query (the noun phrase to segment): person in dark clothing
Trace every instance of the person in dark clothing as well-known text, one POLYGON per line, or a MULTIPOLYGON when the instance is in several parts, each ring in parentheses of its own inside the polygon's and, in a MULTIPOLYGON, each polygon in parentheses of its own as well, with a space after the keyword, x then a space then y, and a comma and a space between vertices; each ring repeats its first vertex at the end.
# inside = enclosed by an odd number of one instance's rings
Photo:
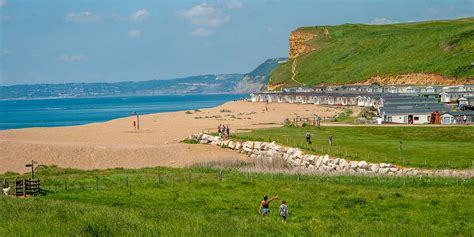
POLYGON ((225 133, 227 138, 230 137, 230 129, 228 124, 225 129, 225 133))
POLYGON ((306 140, 308 144, 312 144, 311 137, 311 135, 309 131, 307 131, 306 136, 306 140))
POLYGON ((269 206, 270 202, 274 200, 279 198, 280 197, 276 196, 272 198, 268 199, 268 197, 269 196, 265 195, 260 203, 259 212, 262 216, 267 216, 270 212, 269 206))

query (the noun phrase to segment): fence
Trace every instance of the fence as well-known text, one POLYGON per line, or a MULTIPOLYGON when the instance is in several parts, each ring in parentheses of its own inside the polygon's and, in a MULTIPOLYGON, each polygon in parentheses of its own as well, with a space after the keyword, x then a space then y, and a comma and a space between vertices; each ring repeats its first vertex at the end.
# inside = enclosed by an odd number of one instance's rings
POLYGON ((37 179, 20 179, 22 180, 15 179, 14 182, 14 192, 15 196, 19 196, 36 195, 40 193, 40 180, 39 178, 37 179))
MULTIPOLYGON (((221 184, 228 188, 227 184, 250 185, 254 186, 255 183, 282 182, 292 181, 295 185, 301 182, 340 184, 345 185, 365 185, 389 188, 433 186, 462 186, 469 187, 473 185, 474 179, 454 178, 424 177, 386 177, 369 175, 363 176, 346 176, 315 174, 301 170, 296 170, 289 172, 283 172, 279 171, 262 173, 258 172, 245 171, 244 169, 222 169, 203 172, 196 170, 184 173, 127 174, 130 176, 125 176, 117 174, 98 176, 85 176, 72 178, 70 177, 56 177, 49 179, 43 179, 42 182, 48 191, 40 190, 45 193, 50 192, 67 192, 71 191, 75 192, 79 191, 94 192, 124 192, 128 195, 134 195, 135 192, 140 192, 147 189, 173 188, 184 188, 189 185, 198 187, 211 185, 219 188, 221 184)), ((19 185, 17 196, 32 195, 34 194, 33 190, 26 188, 36 186, 33 183, 37 182, 37 192, 39 192, 39 180, 28 180, 15 180, 19 185)))
MULTIPOLYGON (((294 118, 289 118, 285 119, 285 124, 289 125, 298 126, 308 125, 311 126, 318 126, 318 119, 315 117, 296 117, 294 118)), ((334 119, 323 118, 325 117, 320 117, 319 122, 331 121, 334 119)))

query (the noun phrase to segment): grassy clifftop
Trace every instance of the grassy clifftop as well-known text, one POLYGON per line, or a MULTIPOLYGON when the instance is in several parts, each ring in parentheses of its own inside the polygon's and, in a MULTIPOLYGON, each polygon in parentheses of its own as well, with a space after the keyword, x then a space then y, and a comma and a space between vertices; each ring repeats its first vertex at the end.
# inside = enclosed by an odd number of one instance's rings
POLYGON ((348 24, 333 26, 320 26, 299 28, 290 34, 290 60, 286 63, 279 65, 272 73, 269 83, 269 88, 276 88, 301 85, 338 84, 365 82, 376 77, 381 79, 403 75, 416 74, 431 75, 462 82, 471 82, 474 77, 474 18, 385 25, 374 25, 348 24))

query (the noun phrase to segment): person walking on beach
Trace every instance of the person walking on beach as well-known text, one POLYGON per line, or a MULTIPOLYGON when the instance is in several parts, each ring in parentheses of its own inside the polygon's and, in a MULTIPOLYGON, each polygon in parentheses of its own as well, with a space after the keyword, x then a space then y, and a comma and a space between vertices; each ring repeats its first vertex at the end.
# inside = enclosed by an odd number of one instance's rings
POLYGON ((328 141, 330 146, 334 145, 333 144, 333 136, 331 133, 328 137, 328 141))
POLYGON ((226 138, 229 138, 230 136, 230 129, 228 124, 227 127, 225 129, 226 138))
POLYGON ((218 127, 218 131, 219 137, 223 138, 222 137, 222 124, 219 124, 218 127))
POLYGON ((136 123, 136 121, 133 121, 133 124, 134 130, 137 130, 136 123))
POLYGON ((270 202, 274 200, 279 198, 278 196, 274 196, 274 197, 269 199, 267 195, 265 195, 260 203, 259 212, 260 213, 262 217, 267 216, 270 212, 269 206, 270 202))
POLYGON ((287 217, 289 213, 288 212, 288 206, 286 204, 286 200, 283 200, 281 206, 280 204, 279 213, 282 218, 282 223, 285 224, 286 222, 287 217))
POLYGON ((306 140, 308 144, 312 144, 311 137, 311 135, 309 131, 307 131, 306 136, 306 140))

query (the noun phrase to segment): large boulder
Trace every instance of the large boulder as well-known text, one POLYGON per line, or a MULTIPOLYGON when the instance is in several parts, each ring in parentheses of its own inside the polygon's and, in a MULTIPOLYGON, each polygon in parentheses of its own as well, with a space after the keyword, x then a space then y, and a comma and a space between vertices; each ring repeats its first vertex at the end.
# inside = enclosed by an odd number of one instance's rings
POLYGON ((356 161, 351 161, 350 164, 351 169, 356 169, 358 166, 358 162, 356 161))
POLYGON ((231 140, 228 144, 228 148, 233 149, 235 149, 235 143, 232 141, 231 140))
POLYGON ((254 142, 254 149, 256 149, 260 150, 262 147, 262 142, 254 142))
POLYGON ((213 137, 207 134, 203 134, 201 137, 201 140, 212 141, 213 139, 213 137))
POLYGON ((358 162, 358 168, 361 169, 366 170, 368 167, 368 163, 365 161, 362 161, 358 162))
POLYGON ((389 172, 389 168, 380 168, 378 173, 383 174, 387 174, 389 172))
POLYGON ((254 145, 254 143, 250 141, 247 141, 243 143, 243 147, 246 148, 253 149, 254 145))
POLYGON ((324 156, 319 156, 316 161, 315 164, 316 167, 320 167, 323 165, 323 161, 322 163, 324 156))
POLYGON ((330 155, 325 155, 322 160, 322 162, 324 165, 328 165, 329 163, 329 159, 330 161, 329 156, 330 155))
POLYGON ((340 170, 345 170, 349 167, 350 167, 349 163, 344 159, 340 159, 339 162, 339 164, 338 165, 340 170))
POLYGON ((371 172, 376 173, 379 171, 380 167, 378 164, 372 164, 370 167, 371 172))
POLYGON ((242 148, 242 144, 239 142, 235 142, 235 146, 234 149, 236 150, 240 150, 242 148))

